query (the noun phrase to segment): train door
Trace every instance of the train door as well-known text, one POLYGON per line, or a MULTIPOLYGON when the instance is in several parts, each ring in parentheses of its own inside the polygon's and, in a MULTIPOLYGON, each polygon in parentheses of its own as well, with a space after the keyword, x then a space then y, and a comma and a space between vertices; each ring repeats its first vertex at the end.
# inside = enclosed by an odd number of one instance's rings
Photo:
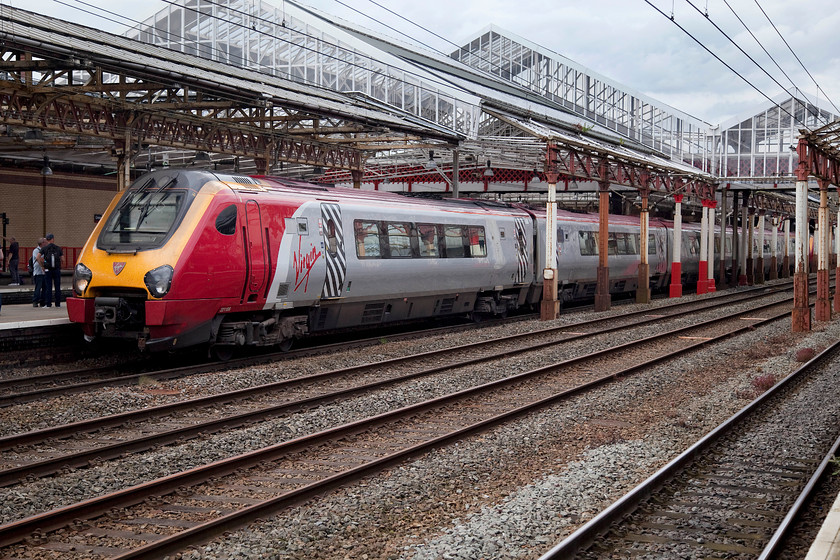
POLYGON ((326 268, 326 274, 322 294, 322 298, 334 298, 341 297, 343 291, 346 274, 346 259, 344 233, 340 204, 321 202, 321 221, 326 268))
POLYGON ((254 200, 247 200, 246 205, 246 235, 248 278, 246 289, 246 300, 251 301, 256 300, 258 294, 265 288, 267 269, 267 263, 263 224, 259 204, 254 200))

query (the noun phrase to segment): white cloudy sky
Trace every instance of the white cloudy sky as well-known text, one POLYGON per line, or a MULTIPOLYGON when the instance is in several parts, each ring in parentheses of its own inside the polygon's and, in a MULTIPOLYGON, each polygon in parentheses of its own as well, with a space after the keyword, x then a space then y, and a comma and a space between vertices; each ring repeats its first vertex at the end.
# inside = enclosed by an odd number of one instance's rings
MULTIPOLYGON (((650 5, 656 6, 676 21, 772 99, 783 90, 751 62, 685 0, 611 0, 422 0, 301 0, 324 11, 374 29, 380 25, 360 12, 387 24, 407 36, 449 53, 453 45, 387 12, 382 5, 447 40, 459 44, 492 23, 561 54, 605 76, 713 124, 746 115, 767 100, 700 47, 679 28, 650 5)), ((792 83, 780 72, 730 10, 730 5, 800 89, 822 106, 831 109, 825 97, 840 107, 840 7, 835 0, 690 0, 703 11, 787 89, 792 83), (817 87, 759 10, 761 6, 825 93, 817 93, 817 87)), ((166 5, 163 0, 0 0, 0 4, 10 5, 121 34, 125 27, 93 15, 103 8, 135 20, 144 20, 166 5)), ((284 0, 266 0, 280 8, 284 0)))

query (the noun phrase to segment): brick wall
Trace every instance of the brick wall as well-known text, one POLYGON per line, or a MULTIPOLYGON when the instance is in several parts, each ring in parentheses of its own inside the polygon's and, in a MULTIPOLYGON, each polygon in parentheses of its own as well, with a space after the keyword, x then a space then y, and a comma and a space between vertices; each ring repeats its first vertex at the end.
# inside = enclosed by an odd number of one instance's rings
MULTIPOLYGON (((94 215, 103 213, 117 192, 117 176, 92 176, 57 172, 50 176, 42 177, 37 170, 16 170, 0 168, 0 212, 6 212, 10 222, 6 227, 7 237, 15 236, 21 247, 33 247, 48 231, 55 235, 57 244, 68 249, 83 246, 95 226, 94 215), (46 184, 46 227, 44 223, 44 206, 43 202, 44 180, 46 184)), ((25 270, 25 256, 21 253, 21 268, 25 270)))
POLYGON ((95 226, 94 215, 103 213, 117 192, 116 176, 92 176, 58 173, 43 178, 38 172, 19 171, 0 169, 0 212, 6 212, 10 222, 7 228, 7 236, 15 236, 21 245, 31 245, 48 232, 54 233, 58 244, 64 246, 83 246, 95 226), (43 205, 44 180, 46 184, 46 227, 43 222, 43 205))

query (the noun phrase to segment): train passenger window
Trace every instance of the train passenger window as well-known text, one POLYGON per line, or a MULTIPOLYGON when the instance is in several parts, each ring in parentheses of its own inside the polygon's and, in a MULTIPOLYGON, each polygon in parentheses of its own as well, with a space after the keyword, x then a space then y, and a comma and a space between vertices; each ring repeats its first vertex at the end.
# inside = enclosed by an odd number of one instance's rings
POLYGON ((633 255, 638 254, 635 244, 635 236, 627 233, 616 233, 615 235, 617 255, 633 255))
POLYGON ((617 255, 617 242, 615 233, 609 233, 608 238, 608 255, 617 255))
POLYGON ((438 237, 437 226, 430 224, 417 224, 417 230, 419 238, 419 255, 424 258, 437 257, 439 256, 438 245, 438 237))
POLYGON ((654 234, 649 234, 648 241, 648 255, 656 255, 657 253, 656 238, 654 234))
POLYGON ((447 258, 462 258, 466 256, 466 251, 467 241, 465 228, 458 226, 444 226, 444 238, 447 258))
POLYGON ((356 253, 359 258, 376 258, 380 257, 380 251, 379 228, 377 222, 363 221, 358 220, 354 222, 354 226, 356 245, 356 253))
POLYGON ((597 241, 597 234, 589 231, 580 231, 579 234, 580 250, 581 256, 594 256, 598 254, 597 241))
POLYGON ((389 256, 398 258, 402 257, 406 257, 410 258, 412 256, 411 245, 411 224, 390 222, 387 225, 387 234, 389 246, 389 256))
POLYGON ((486 257, 487 253, 484 227, 468 227, 470 246, 470 257, 477 258, 486 257))
POLYGON ((215 226, 218 232, 224 235, 233 235, 236 230, 236 222, 237 210, 235 205, 229 205, 220 212, 217 217, 215 222, 215 226))

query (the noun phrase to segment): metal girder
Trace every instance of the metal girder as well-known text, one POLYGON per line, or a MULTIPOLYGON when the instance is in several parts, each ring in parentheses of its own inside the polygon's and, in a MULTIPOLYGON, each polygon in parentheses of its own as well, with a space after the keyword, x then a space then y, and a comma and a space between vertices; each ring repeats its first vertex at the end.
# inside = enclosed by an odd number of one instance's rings
POLYGON ((31 93, 30 88, 14 88, 7 82, 0 81, 0 123, 38 128, 60 133, 93 136, 123 143, 129 133, 131 140, 140 143, 199 150, 250 157, 265 157, 267 148, 273 160, 319 165, 348 169, 361 169, 363 164, 362 152, 351 147, 337 146, 296 137, 282 136, 273 131, 264 131, 255 127, 233 126, 218 118, 203 118, 188 114, 181 114, 88 96, 65 96, 58 94, 31 93))
MULTIPOLYGON (((796 171, 797 179, 807 181, 808 175, 813 175, 819 179, 827 181, 832 184, 840 186, 840 152, 834 142, 840 141, 840 137, 835 131, 829 134, 821 135, 804 134, 800 139, 797 148, 799 159, 799 164, 796 171)), ((837 123, 833 123, 828 127, 833 127, 837 123)))
POLYGON ((683 193, 696 195, 702 199, 713 199, 716 188, 714 184, 696 177, 686 175, 672 169, 661 168, 632 161, 623 161, 607 155, 584 152, 573 148, 561 147, 549 144, 548 149, 556 152, 556 165, 554 170, 546 168, 546 172, 556 172, 562 177, 595 181, 600 184, 605 183, 659 191, 669 194, 683 193))

